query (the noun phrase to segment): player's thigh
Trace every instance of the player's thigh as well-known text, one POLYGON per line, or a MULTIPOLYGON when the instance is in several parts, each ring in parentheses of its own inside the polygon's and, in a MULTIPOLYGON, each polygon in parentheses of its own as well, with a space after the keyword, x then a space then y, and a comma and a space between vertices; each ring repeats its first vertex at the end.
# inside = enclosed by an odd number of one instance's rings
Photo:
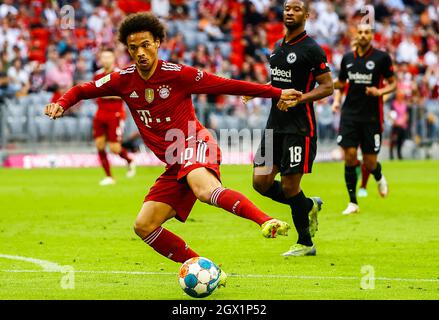
POLYGON ((317 152, 317 141, 315 137, 302 136, 293 134, 285 134, 282 143, 280 172, 281 176, 297 174, 307 174, 312 172, 312 168, 317 152))
POLYGON ((361 149, 363 154, 377 154, 380 152, 382 141, 382 134, 381 125, 378 123, 364 123, 360 126, 361 130, 361 149))
POLYGON ((265 129, 260 143, 254 157, 253 164, 257 175, 276 175, 279 171, 280 164, 281 158, 281 153, 282 135, 272 133, 274 131, 270 129, 265 129))
POLYGON ((106 143, 106 139, 105 135, 100 135, 102 136, 95 137, 95 144, 97 149, 100 150, 104 150, 105 148, 106 143))
POLYGON ((285 175, 281 176, 281 181, 282 189, 286 197, 286 198, 290 198, 298 194, 301 190, 300 184, 303 176, 303 173, 295 173, 293 174, 285 175))
POLYGON ((362 138, 361 129, 361 123, 348 119, 344 119, 342 118, 340 122, 339 133, 337 137, 337 142, 339 146, 345 150, 353 148, 357 149, 361 143, 361 136, 362 138))
POLYGON ((205 167, 199 167, 189 172, 186 176, 186 180, 190 188, 198 199, 203 202, 209 203, 210 201, 211 195, 214 190, 222 186, 222 185, 217 175, 207 168, 205 167))
POLYGON ((122 141, 123 132, 124 128, 124 120, 117 117, 108 120, 107 125, 107 130, 106 134, 107 136, 107 140, 111 143, 119 143, 119 145, 122 141))
POLYGON ((165 203, 153 201, 145 201, 141 209, 136 218, 134 229, 139 236, 143 238, 147 236, 152 232, 163 224, 163 223, 172 218, 176 216, 176 211, 169 205, 165 203))
POLYGON ((104 121, 98 117, 95 117, 93 121, 93 137, 95 140, 95 141, 99 139, 100 140, 99 143, 102 143, 102 138, 103 136, 103 140, 104 146, 100 145, 96 145, 98 148, 99 150, 99 147, 103 147, 101 148, 105 147, 106 133, 106 126, 105 121, 104 121))

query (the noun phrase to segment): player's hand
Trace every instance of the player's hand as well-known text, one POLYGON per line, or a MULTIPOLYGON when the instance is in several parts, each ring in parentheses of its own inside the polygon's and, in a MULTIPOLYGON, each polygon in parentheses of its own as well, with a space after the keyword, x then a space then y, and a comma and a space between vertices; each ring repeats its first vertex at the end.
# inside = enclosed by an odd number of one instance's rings
POLYGON ((241 99, 241 101, 245 104, 249 101, 253 99, 254 99, 254 97, 248 96, 242 96, 241 99))
POLYGON ((55 119, 62 117, 64 112, 64 108, 60 105, 57 103, 51 103, 47 105, 46 104, 44 114, 54 120, 55 119))
POLYGON ((279 100, 278 104, 277 105, 278 109, 282 111, 287 112, 289 108, 293 108, 294 107, 298 104, 299 104, 299 100, 295 99, 291 99, 293 100, 279 100))
POLYGON ((332 112, 334 113, 338 113, 340 110, 340 103, 335 101, 334 101, 332 105, 332 112))
POLYGON ((376 97, 381 96, 379 89, 375 87, 366 87, 366 95, 370 96, 374 96, 376 97))
POLYGON ((282 94, 281 95, 280 100, 290 101, 297 100, 301 101, 300 100, 302 97, 302 92, 298 91, 294 89, 284 89, 286 90, 282 90, 282 94))
POLYGON ((301 101, 302 96, 302 92, 298 91, 294 89, 285 89, 287 90, 282 90, 282 94, 277 106, 281 111, 288 111, 288 109, 294 107, 300 103, 301 101))

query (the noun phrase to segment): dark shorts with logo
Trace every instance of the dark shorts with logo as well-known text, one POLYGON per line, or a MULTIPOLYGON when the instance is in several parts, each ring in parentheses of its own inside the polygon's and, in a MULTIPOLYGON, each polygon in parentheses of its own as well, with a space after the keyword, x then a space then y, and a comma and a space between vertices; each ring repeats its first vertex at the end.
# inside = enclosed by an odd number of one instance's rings
POLYGON ((317 139, 313 137, 302 136, 294 134, 273 133, 272 137, 265 135, 263 136, 260 144, 254 159, 254 167, 271 167, 274 165, 278 167, 282 176, 300 173, 306 174, 312 172, 312 168, 317 152, 317 139))
POLYGON ((378 122, 363 122, 348 120, 342 118, 340 123, 339 134, 337 138, 337 144, 343 148, 361 147, 362 153, 365 154, 378 154, 380 150, 382 141, 382 133, 381 124, 378 122))

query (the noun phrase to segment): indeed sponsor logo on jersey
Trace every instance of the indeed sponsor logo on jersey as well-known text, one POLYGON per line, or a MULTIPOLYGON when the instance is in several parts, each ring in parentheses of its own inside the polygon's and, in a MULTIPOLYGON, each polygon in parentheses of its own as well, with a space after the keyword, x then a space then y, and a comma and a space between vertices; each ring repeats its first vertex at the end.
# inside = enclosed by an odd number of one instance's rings
POLYGON ((292 73, 291 70, 286 71, 278 68, 276 66, 275 68, 271 70, 271 73, 273 81, 287 82, 291 82, 292 77, 292 73))
POLYGON ((348 76, 350 81, 354 81, 357 84, 371 84, 372 82, 372 80, 373 74, 364 74, 357 72, 353 73, 353 72, 348 71, 348 76))

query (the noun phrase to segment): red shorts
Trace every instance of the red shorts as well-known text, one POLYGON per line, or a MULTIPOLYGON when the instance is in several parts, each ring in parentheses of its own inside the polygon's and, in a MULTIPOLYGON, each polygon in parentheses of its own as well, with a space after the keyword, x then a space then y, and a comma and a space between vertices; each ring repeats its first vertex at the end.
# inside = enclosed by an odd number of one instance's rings
MULTIPOLYGON (((185 178, 192 171, 197 168, 204 167, 210 170, 220 181, 220 164, 221 156, 220 151, 216 143, 209 144, 208 148, 207 145, 195 148, 195 152, 193 152, 193 157, 185 160, 181 163, 177 163, 170 166, 165 171, 156 181, 145 198, 143 202, 152 201, 165 203, 171 206, 176 212, 176 218, 180 221, 185 222, 189 215, 191 210, 197 199, 193 192, 190 188, 185 178), (216 148, 215 158, 210 159, 208 156, 204 157, 205 154, 209 155, 209 148, 216 148)), ((201 144, 197 143, 197 146, 201 144)))
POLYGON ((105 136, 107 141, 112 142, 122 142, 122 136, 124 125, 124 120, 119 117, 95 117, 93 123, 93 136, 95 139, 102 136, 105 136))

